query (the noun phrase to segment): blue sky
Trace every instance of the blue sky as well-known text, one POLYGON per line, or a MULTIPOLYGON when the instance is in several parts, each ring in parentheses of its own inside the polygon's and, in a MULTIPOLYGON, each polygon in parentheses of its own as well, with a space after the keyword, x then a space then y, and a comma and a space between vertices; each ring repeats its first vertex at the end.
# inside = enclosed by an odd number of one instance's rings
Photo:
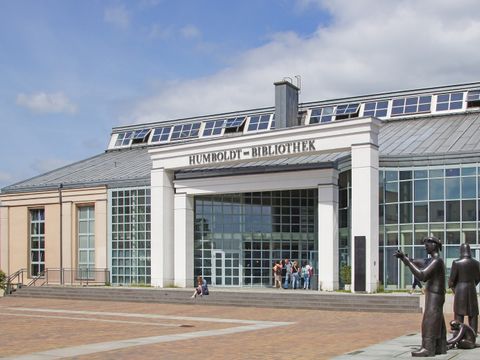
POLYGON ((0 188, 61 166, 105 151, 112 127, 125 124, 146 122, 273 105, 273 82, 287 76, 302 75, 301 102, 335 97, 480 80, 480 53, 474 45, 480 41, 480 17, 476 1, 410 0, 319 0, 171 1, 165 0, 111 1, 107 0, 75 1, 50 0, 11 1, 1 0, 0 5, 0 128, 3 136, 0 145, 0 188))

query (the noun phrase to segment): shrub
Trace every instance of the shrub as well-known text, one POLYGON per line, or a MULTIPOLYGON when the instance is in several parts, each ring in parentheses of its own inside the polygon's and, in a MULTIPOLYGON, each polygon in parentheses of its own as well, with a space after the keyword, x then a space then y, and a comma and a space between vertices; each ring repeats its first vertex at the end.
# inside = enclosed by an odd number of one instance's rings
POLYGON ((340 277, 343 283, 347 285, 351 284, 351 266, 347 265, 343 265, 341 268, 340 273, 340 277))
POLYGON ((6 288, 7 283, 6 285, 7 278, 6 275, 1 269, 0 272, 0 288, 1 290, 5 290, 6 288))

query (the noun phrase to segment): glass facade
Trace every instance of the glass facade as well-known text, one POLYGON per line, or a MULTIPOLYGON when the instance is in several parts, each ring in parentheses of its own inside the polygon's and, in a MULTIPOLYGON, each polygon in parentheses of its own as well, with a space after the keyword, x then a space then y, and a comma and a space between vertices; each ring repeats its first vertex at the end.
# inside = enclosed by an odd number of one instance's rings
POLYGON ((151 228, 150 189, 146 187, 136 188, 116 189, 110 191, 111 205, 111 258, 112 284, 150 284, 151 280, 151 228))
POLYGON ((258 192, 236 194, 223 194, 195 197, 194 265, 194 276, 202 275, 210 284, 220 286, 273 286, 272 268, 275 261, 288 257, 299 262, 310 261, 317 274, 317 215, 318 189, 258 192))
POLYGON ((345 265, 351 265, 350 251, 351 207, 351 171, 349 170, 339 174, 339 211, 338 215, 339 233, 339 270, 345 265))
POLYGON ((30 248, 30 276, 37 276, 41 274, 45 269, 45 209, 30 209, 30 229, 29 234, 30 242, 29 240, 30 248))
POLYGON ((479 203, 478 205, 479 174, 476 164, 459 167, 431 167, 427 168, 393 169, 386 168, 379 172, 380 186, 379 230, 380 256, 383 261, 383 280, 386 288, 405 288, 411 284, 412 278, 410 271, 392 256, 397 248, 414 257, 426 257, 422 241, 425 236, 433 235, 439 238, 445 246, 441 254, 445 261, 448 275, 453 261, 459 257, 459 245, 463 242, 478 244, 479 203))

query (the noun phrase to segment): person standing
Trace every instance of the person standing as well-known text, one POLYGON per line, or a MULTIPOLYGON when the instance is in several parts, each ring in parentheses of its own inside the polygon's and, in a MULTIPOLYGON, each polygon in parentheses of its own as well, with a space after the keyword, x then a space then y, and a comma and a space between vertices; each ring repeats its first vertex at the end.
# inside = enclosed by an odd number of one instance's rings
POLYGON ((304 280, 304 284, 303 289, 310 289, 310 286, 311 278, 313 274, 313 267, 307 262, 306 261, 302 269, 302 272, 304 280))
POLYGON ((277 288, 281 288, 282 278, 282 266, 280 261, 277 261, 274 266, 273 268, 274 278, 274 287, 277 288))
POLYGON ((298 265, 297 261, 294 261, 292 267, 292 289, 296 289, 299 288, 300 282, 300 269, 298 265))
POLYGON ((404 253, 400 249, 393 255, 403 262, 420 281, 426 282, 425 287, 426 292, 425 301, 425 308, 422 323, 422 345, 420 350, 410 353, 414 357, 423 357, 434 356, 437 354, 445 354, 447 350, 446 329, 443 313, 443 307, 445 300, 445 266, 443 260, 439 254, 442 248, 440 240, 433 236, 423 239, 426 252, 430 257, 428 264, 422 269, 404 253))
POLYGON ((289 287, 290 282, 292 278, 292 265, 290 262, 289 257, 285 258, 285 266, 284 264, 285 271, 285 276, 284 289, 288 289, 289 287))
POLYGON ((476 287, 480 280, 480 263, 471 257, 471 252, 469 244, 463 243, 460 247, 460 258, 453 262, 448 284, 454 293, 454 308, 455 320, 461 323, 465 322, 463 317, 468 316, 469 324, 474 330, 476 334, 478 331, 478 317, 479 313, 476 287))

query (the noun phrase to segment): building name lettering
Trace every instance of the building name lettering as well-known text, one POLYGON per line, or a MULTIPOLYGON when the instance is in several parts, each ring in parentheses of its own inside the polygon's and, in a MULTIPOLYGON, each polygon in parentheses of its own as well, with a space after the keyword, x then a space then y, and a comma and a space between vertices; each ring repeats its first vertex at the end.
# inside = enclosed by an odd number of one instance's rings
POLYGON ((256 146, 250 148, 220 151, 191 155, 189 157, 189 165, 201 165, 231 161, 251 159, 273 156, 294 154, 315 151, 315 147, 314 140, 308 140, 302 141, 289 142, 271 145, 256 146))

